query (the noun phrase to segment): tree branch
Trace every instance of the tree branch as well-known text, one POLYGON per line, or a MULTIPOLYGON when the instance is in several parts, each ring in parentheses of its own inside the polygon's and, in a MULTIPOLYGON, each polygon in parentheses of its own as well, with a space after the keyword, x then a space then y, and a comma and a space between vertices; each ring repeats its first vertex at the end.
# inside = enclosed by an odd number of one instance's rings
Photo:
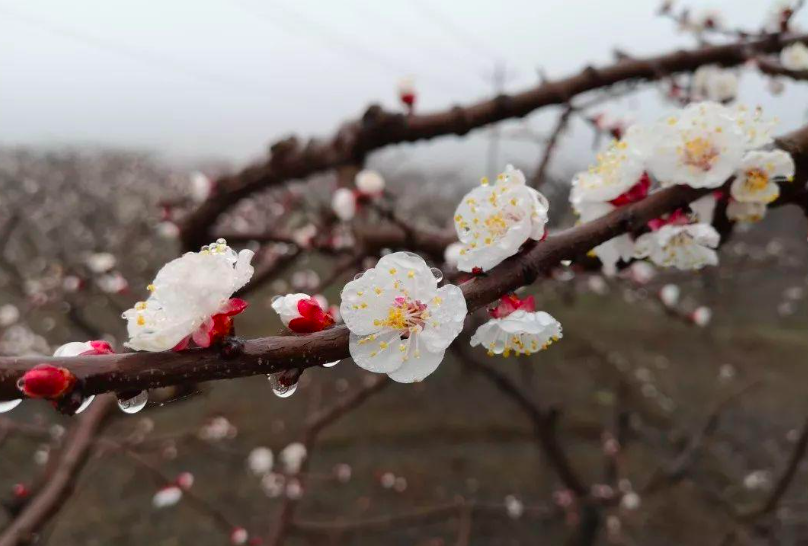
POLYGON ((78 419, 67 439, 55 469, 53 473, 38 492, 0 536, 0 546, 15 546, 30 542, 35 534, 58 512, 70 496, 81 470, 87 461, 96 436, 115 405, 115 397, 105 396, 97 399, 78 419))
MULTIPOLYGON (((40 363, 49 363, 69 369, 80 381, 85 395, 114 391, 136 391, 194 382, 201 382, 279 372, 283 370, 308 368, 348 357, 349 330, 344 326, 338 326, 324 331, 302 336, 288 335, 245 340, 242 351, 224 358, 216 348, 154 353, 145 352, 71 358, 35 357, 0 357, 0 400, 19 398, 21 394, 16 387, 16 382, 27 370, 40 363)), ((675 186, 655 192, 639 202, 619 208, 608 215, 548 237, 544 242, 527 244, 522 252, 508 259, 484 275, 479 275, 461 285, 469 311, 474 311, 506 294, 531 283, 564 260, 575 260, 597 245, 623 233, 635 231, 649 221, 683 206, 714 190, 675 186)), ((808 196, 804 185, 808 172, 808 126, 777 140, 777 146, 791 153, 797 166, 797 173, 793 182, 782 184, 780 196, 774 206, 795 202, 805 207, 808 196)))
POLYGON ((463 135, 474 129, 506 119, 522 117, 541 107, 569 102, 574 96, 621 82, 639 80, 653 81, 675 73, 691 71, 703 65, 714 64, 736 66, 759 54, 775 52, 797 41, 808 42, 808 35, 775 34, 758 40, 740 40, 731 44, 676 51, 664 55, 640 59, 624 58, 613 64, 599 68, 588 66, 573 76, 543 83, 529 90, 515 94, 505 94, 465 107, 456 106, 447 111, 424 115, 407 115, 385 111, 378 105, 370 106, 360 119, 347 122, 330 139, 311 139, 304 145, 294 136, 272 144, 269 159, 263 163, 251 166, 236 174, 219 179, 211 196, 197 209, 186 217, 181 226, 181 237, 185 249, 195 249, 210 242, 212 229, 220 215, 241 200, 256 191, 295 179, 301 179, 342 165, 360 163, 367 153, 389 145, 433 138, 452 134, 463 135))

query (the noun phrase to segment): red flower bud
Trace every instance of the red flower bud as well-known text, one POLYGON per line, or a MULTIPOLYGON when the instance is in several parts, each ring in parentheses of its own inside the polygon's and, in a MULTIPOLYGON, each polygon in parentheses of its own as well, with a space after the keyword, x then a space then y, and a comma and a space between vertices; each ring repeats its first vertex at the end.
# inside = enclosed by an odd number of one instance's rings
POLYGON ((651 183, 649 176, 645 173, 643 174, 637 183, 628 190, 610 202, 612 204, 617 207, 627 205, 644 199, 648 194, 651 183))
POLYGON ((18 483, 13 486, 13 494, 15 498, 20 499, 24 499, 30 495, 30 491, 23 483, 18 483))
POLYGON ((511 293, 502 297, 497 307, 489 310, 489 314, 494 318, 503 318, 518 310, 533 312, 535 311, 535 303, 534 296, 529 296, 523 300, 521 300, 515 294, 511 293))
POLYGON ((21 392, 30 398, 41 398, 53 400, 58 399, 71 390, 75 383, 76 379, 72 372, 64 368, 58 367, 48 364, 41 364, 29 370, 28 370, 18 382, 17 386, 21 392))
POLYGON ((297 333, 311 333, 320 331, 333 325, 335 321, 331 315, 322 309, 316 299, 312 298, 302 299, 298 302, 297 307, 301 317, 291 320, 288 325, 289 329, 297 333))

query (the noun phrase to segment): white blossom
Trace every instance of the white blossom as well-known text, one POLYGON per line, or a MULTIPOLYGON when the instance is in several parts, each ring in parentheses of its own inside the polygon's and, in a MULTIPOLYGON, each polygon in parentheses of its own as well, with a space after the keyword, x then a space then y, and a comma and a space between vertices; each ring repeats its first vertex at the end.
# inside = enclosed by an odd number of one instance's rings
POLYGON ((396 252, 382 257, 377 265, 346 285, 343 290, 340 313, 351 333, 349 347, 352 358, 362 368, 377 373, 386 373, 394 381, 407 383, 422 380, 436 370, 442 360, 445 351, 462 329, 467 310, 466 302, 458 286, 448 285, 438 288, 438 279, 420 256, 406 252, 396 252))
POLYGON ((0 327, 6 327, 11 325, 18 321, 20 317, 20 313, 18 308, 12 304, 5 304, 0 307, 0 327))
POLYGON ((477 329, 470 341, 472 347, 480 345, 487 349, 489 357, 499 353, 504 357, 508 357, 512 353, 529 355, 547 348, 551 344, 562 337, 562 329, 560 323, 549 314, 542 311, 534 311, 533 297, 524 300, 520 300, 514 296, 504 296, 498 307, 491 311, 492 318, 477 329))
POLYGON ((504 502, 507 514, 512 519, 519 519, 523 515, 524 511, 524 505, 515 495, 509 495, 505 497, 504 502))
POLYGON ((710 101, 725 102, 736 99, 739 84, 737 75, 733 71, 725 69, 717 65, 705 65, 697 69, 693 75, 692 85, 695 95, 701 99, 710 101))
POLYGON ((465 195, 456 210, 454 219, 459 241, 465 245, 461 250, 458 265, 458 270, 470 272, 477 268, 486 272, 507 258, 517 253, 522 244, 529 239, 540 240, 544 238, 549 205, 545 197, 534 189, 527 186, 523 173, 509 165, 492 185, 484 178, 481 185, 465 195))
POLYGON ((210 195, 212 190, 213 184, 211 180, 203 173, 199 172, 195 172, 191 174, 190 181, 190 190, 192 199, 198 203, 205 201, 210 195))
POLYGON ((727 206, 727 216, 730 220, 738 222, 754 223, 763 219, 766 215, 767 207, 765 203, 743 202, 739 202, 732 199, 727 206))
POLYGON ((599 154, 596 159, 596 164, 584 172, 578 174, 574 177, 570 200, 576 210, 587 203, 600 203, 612 201, 628 191, 639 182, 645 170, 641 141, 642 131, 641 126, 632 126, 624 139, 612 143, 607 150, 599 154))
POLYGON ((794 71, 801 71, 808 70, 808 46, 800 42, 798 42, 782 49, 780 53, 780 62, 784 68, 794 71))
POLYGON ((333 195, 331 204, 333 212, 341 221, 346 222, 351 220, 355 216, 357 207, 355 194, 350 189, 346 188, 338 188, 333 195))
POLYGON ((154 507, 158 509, 172 506, 177 504, 181 499, 183 495, 182 489, 175 485, 171 485, 158 490, 156 494, 153 496, 152 503, 154 507))
POLYGON ((632 511, 637 510, 640 506, 641 502, 641 498, 637 493, 633 492, 628 492, 621 497, 620 502, 621 507, 627 510, 632 511))
MULTIPOLYGON (((621 234, 593 248, 591 252, 601 261, 603 268, 603 272, 608 276, 613 276, 617 271, 617 263, 621 260, 627 261, 633 257, 635 250, 635 243, 633 237, 629 234, 621 234)), ((588 222, 596 219, 618 208, 609 202, 599 203, 591 202, 593 203, 580 203, 577 207, 581 222, 588 222)))
POLYGON ((86 262, 89 269, 94 273, 103 273, 108 271, 115 267, 117 260, 113 254, 106 252, 92 253, 87 257, 86 262))
POLYGON ((718 200, 715 191, 699 198, 689 204, 689 207, 695 215, 697 222, 701 223, 712 224, 714 217, 715 210, 718 200))
POLYGON ((705 327, 710 323, 712 316, 712 312, 710 308, 705 306, 700 306, 692 313, 691 318, 696 325, 701 327, 705 327))
POLYGON ((108 342, 104 341, 94 340, 95 341, 77 342, 71 342, 61 345, 54 353, 53 357, 72 357, 84 355, 98 355, 111 354, 114 352, 108 342))
POLYGON ((672 225, 668 224, 658 230, 643 234, 637 239, 635 247, 635 258, 649 258, 654 264, 667 267, 675 267, 682 270, 699 269, 707 265, 715 265, 719 262, 715 251, 720 241, 720 234, 711 226, 706 224, 672 225))
POLYGON ((222 314, 227 315, 239 312, 247 305, 240 301, 240 309, 233 308, 231 296, 249 281, 253 273, 253 268, 250 263, 254 253, 250 250, 242 250, 237 254, 222 239, 197 253, 189 252, 165 265, 148 288, 151 293, 147 301, 139 303, 124 313, 130 338, 126 345, 134 350, 161 351, 172 349, 192 336, 199 346, 205 346, 207 336, 215 325, 213 316, 222 314))
POLYGON ((744 136, 747 149, 753 149, 768 145, 774 141, 773 132, 779 121, 777 117, 769 118, 764 117, 762 108, 758 107, 750 109, 746 105, 741 104, 731 108, 725 109, 734 120, 736 125, 740 128, 744 136))
POLYGON ((249 538, 249 534, 247 530, 241 527, 233 529, 231 533, 230 540, 232 545, 237 546, 247 544, 249 538))
POLYGON ((358 190, 364 194, 369 195, 379 195, 384 191, 385 185, 385 181, 381 174, 374 170, 365 169, 358 173, 355 178, 355 184, 358 190))
POLYGON ((257 447, 250 452, 247 462, 248 467, 253 474, 262 475, 271 470, 274 460, 272 451, 268 448, 264 447, 257 447))
MULTIPOLYGON (((640 126, 632 126, 622 140, 613 142, 606 151, 598 155, 596 164, 587 171, 578 174, 574 177, 570 198, 573 208, 583 222, 588 222, 605 215, 619 207, 642 199, 646 196, 651 181, 645 176, 644 155, 644 129, 640 126)), ((602 262, 605 274, 610 276, 616 273, 617 261, 630 259, 634 252, 634 243, 630 235, 623 234, 595 247, 592 251, 602 262)))
POLYGON ((444 252, 444 260, 447 265, 454 268, 457 268, 461 255, 461 251, 464 247, 463 243, 458 242, 454 242, 447 246, 444 252))
POLYGON ((279 461, 283 466, 287 474, 298 474, 307 455, 307 449, 302 443, 296 442, 288 445, 279 453, 279 461))
POLYGON ((791 181, 795 173, 795 165, 793 160, 787 152, 780 150, 772 151, 751 151, 743 158, 735 178, 731 185, 730 193, 734 200, 744 203, 759 203, 768 204, 777 199, 780 193, 780 187, 776 180, 791 181))
POLYGON ((749 143, 737 118, 733 116, 730 110, 717 103, 704 102, 690 105, 680 112, 656 123, 653 130, 649 131, 650 147, 647 159, 647 165, 652 175, 664 186, 683 184, 698 188, 715 188, 720 186, 732 175, 739 164, 749 143))
POLYGON ((675 306, 678 302, 680 294, 680 289, 678 285, 672 284, 665 284, 661 289, 659 295, 660 299, 665 306, 670 307, 675 306))

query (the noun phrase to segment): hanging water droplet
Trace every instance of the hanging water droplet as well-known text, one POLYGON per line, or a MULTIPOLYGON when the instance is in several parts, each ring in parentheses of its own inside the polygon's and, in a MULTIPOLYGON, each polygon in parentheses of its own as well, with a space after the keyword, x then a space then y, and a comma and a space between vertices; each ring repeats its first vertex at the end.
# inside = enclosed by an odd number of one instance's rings
POLYGON ((17 400, 0 401, 0 413, 8 412, 12 410, 18 406, 22 401, 22 399, 15 399, 17 400))
POLYGON ((297 382, 300 376, 300 372, 296 370, 292 370, 267 375, 268 379, 275 395, 281 398, 287 398, 293 395, 297 388, 298 384, 297 382))
POLYGON ((125 413, 130 414, 134 414, 142 410, 146 405, 148 401, 148 391, 144 390, 131 397, 124 399, 118 398, 118 407, 125 413))
POLYGON ((93 401, 95 399, 95 395, 92 395, 86 398, 85 398, 81 404, 75 412, 75 414, 78 414, 86 410, 93 401))
POLYGON ((430 270, 435 278, 437 282, 438 282, 442 281, 443 277, 443 273, 442 272, 439 268, 435 267, 434 267, 430 269, 430 270))
POLYGON ((322 365, 323 367, 328 368, 332 367, 336 365, 341 361, 339 360, 336 361, 325 363, 322 365))

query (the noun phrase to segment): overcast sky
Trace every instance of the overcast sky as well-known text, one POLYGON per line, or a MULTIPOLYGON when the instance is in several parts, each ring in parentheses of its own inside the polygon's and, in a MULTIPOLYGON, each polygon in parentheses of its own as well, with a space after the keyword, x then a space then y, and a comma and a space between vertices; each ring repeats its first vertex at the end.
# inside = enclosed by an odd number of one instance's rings
MULTIPOLYGON (((492 69, 498 60, 507 63, 507 90, 516 91, 535 83, 539 67, 552 77, 564 76, 587 64, 609 62, 614 46, 641 56, 693 44, 690 39, 677 33, 670 23, 654 16, 657 0, 401 0, 393 2, 378 0, 0 0, 0 144, 97 144, 156 150, 176 159, 213 155, 240 162, 259 156, 272 138, 292 132, 302 135, 328 135, 340 121, 359 114, 372 100, 396 108, 396 81, 409 74, 416 79, 421 111, 440 109, 456 103, 466 103, 490 94, 492 69)), ((807 84, 793 85, 777 99, 766 96, 757 77, 744 75, 744 99, 771 104, 787 128, 802 121, 807 84)), ((715 1, 707 4, 694 2, 695 8, 719 8, 734 25, 760 21, 771 1, 715 1)), ((643 100, 622 106, 639 109, 642 118, 643 100)), ((518 151, 532 150, 530 145, 513 146, 518 151)))

